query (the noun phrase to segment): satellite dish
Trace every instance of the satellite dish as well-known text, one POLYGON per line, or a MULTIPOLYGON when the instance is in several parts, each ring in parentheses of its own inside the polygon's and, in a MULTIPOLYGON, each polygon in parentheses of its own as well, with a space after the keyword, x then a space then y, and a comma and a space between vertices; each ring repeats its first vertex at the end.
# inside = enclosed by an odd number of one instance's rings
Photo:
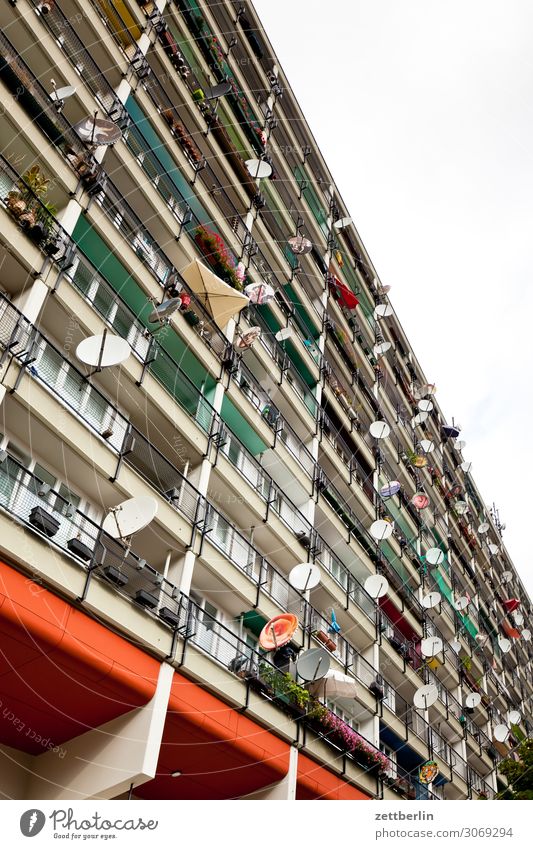
POLYGON ((417 492, 411 499, 411 504, 418 510, 422 510, 428 507, 429 503, 429 499, 426 494, 421 492, 417 492))
POLYGON ((511 641, 506 638, 498 637, 497 641, 500 649, 504 654, 508 653, 512 647, 511 641))
POLYGON ((129 343, 121 337, 104 332, 104 334, 92 336, 85 339, 79 343, 76 349, 76 356, 82 362, 97 369, 119 365, 129 357, 131 350, 129 343))
POLYGON ((459 451, 461 451, 465 448, 467 444, 465 440, 456 440, 455 444, 455 448, 459 451))
POLYGON ((210 100, 217 99, 221 97, 229 94, 232 90, 232 84, 229 82, 225 82, 214 86, 214 87, 203 89, 204 93, 205 99, 210 100))
POLYGON ((59 88, 50 93, 50 99, 55 102, 62 102, 75 94, 76 90, 76 86, 69 85, 59 88))
POLYGON ((235 347, 239 349, 244 350, 250 348, 261 336, 261 328, 258 326, 253 326, 247 331, 241 334, 238 339, 235 343, 235 347))
POLYGON ((451 425, 452 426, 442 425, 442 430, 445 436, 451 438, 456 438, 459 436, 460 430, 457 426, 451 425))
POLYGON ((423 388, 424 394, 428 395, 433 396, 436 394, 437 389, 435 384, 426 384, 423 388))
POLYGON ((369 426, 369 431, 372 436, 377 439, 382 439, 387 438, 390 434, 390 426, 386 422, 382 421, 375 421, 369 426))
POLYGON ((148 318, 149 322, 154 323, 169 317, 182 305, 182 298, 178 297, 164 301, 151 312, 148 318))
POLYGON ((422 439, 419 444, 422 451, 427 454, 433 452, 435 448, 435 444, 432 440, 422 439))
POLYGON ((439 548, 434 547, 429 549, 426 553, 426 562, 433 566, 437 566, 441 564, 445 559, 445 555, 443 551, 439 548))
POLYGON ((150 524, 157 512, 158 506, 156 499, 150 496, 142 496, 131 498, 111 508, 102 525, 102 530, 114 539, 126 539, 150 524))
POLYGON ((292 337, 293 331, 291 327, 281 328, 277 333, 276 331, 275 337, 278 342, 282 342, 292 337))
POLYGON ((429 413, 425 412, 420 412, 414 416, 411 420, 411 425, 413 428, 421 424, 425 423, 428 418, 429 413))
POLYGON ((303 255, 308 253, 312 250, 313 246, 312 242, 307 238, 301 235, 296 236, 291 238, 287 240, 292 252, 296 255, 303 255))
POLYGON ((386 341, 375 345, 373 349, 374 354, 376 357, 380 357, 384 355, 387 351, 391 349, 393 343, 386 341))
POLYGON ((250 301, 250 303, 260 305, 266 304, 274 298, 275 294, 273 287, 268 284, 262 283, 251 283, 246 286, 244 290, 250 301))
POLYGON ((378 520, 373 522, 369 530, 370 533, 373 538, 378 541, 383 541, 387 539, 391 536, 393 532, 393 528, 392 523, 384 520, 378 520))
POLYGON ((456 511, 459 515, 464 515, 468 510, 468 506, 467 502, 460 500, 456 502, 455 502, 454 506, 456 511))
POLYGON ((443 642, 441 638, 435 636, 431 636, 422 640, 420 646, 421 652, 424 657, 433 657, 437 654, 442 651, 443 647, 443 642))
POLYGON ((472 463, 466 461, 460 464, 462 465, 460 466, 462 470, 465 474, 470 472, 472 467, 472 463))
POLYGON ((384 304, 379 304, 375 307, 373 315, 375 320, 379 320, 382 318, 388 317, 392 315, 393 311, 392 307, 388 304, 382 303, 384 304))
POLYGON ((514 621, 516 625, 522 625, 524 621, 524 617, 522 613, 518 611, 517 611, 515 612, 514 613, 514 621))
POLYGON ((348 228, 352 223, 352 217, 344 217, 335 221, 333 225, 336 230, 342 230, 348 228))
POLYGON ((391 289, 391 285, 387 284, 381 285, 383 284, 378 284, 378 290, 382 295, 386 295, 391 289))
POLYGON ((510 725, 519 725, 521 721, 521 716, 520 712, 516 710, 513 710, 509 712, 508 719, 510 725))
POLYGON ((262 179, 270 177, 272 173, 272 168, 270 164, 264 160, 254 159, 250 159, 245 162, 247 168, 251 176, 255 179, 262 179))
POLYGON ((448 644, 451 650, 452 649, 457 655, 461 649, 461 643, 456 639, 452 639, 448 644))
POLYGON ((318 566, 308 563, 303 563, 294 567, 289 574, 289 582, 291 586, 300 591, 304 592, 312 589, 319 585, 321 577, 321 573, 318 566))
POLYGON ((521 633, 521 637, 528 643, 531 639, 531 631, 528 629, 524 629, 521 633))
POLYGON ((478 533, 480 534, 484 534, 488 532, 490 528, 490 524, 486 522, 482 522, 478 527, 478 533))
POLYGON ((488 543, 488 548, 491 554, 495 555, 499 553, 499 547, 493 543, 488 543))
POLYGON ((465 702, 465 706, 468 708, 474 708, 478 706, 481 702, 481 696, 478 692, 469 693, 466 697, 465 702))
POLYGON ((507 570, 502 573, 501 578, 501 582, 503 583, 507 583, 512 580, 512 572, 508 570, 507 570))
POLYGON ((324 678, 330 667, 330 656, 324 649, 318 648, 312 648, 301 654, 297 661, 296 666, 297 675, 303 680, 307 682, 312 682, 324 678))
POLYGON ((507 726, 503 724, 499 724, 494 727, 493 732, 493 738, 497 741, 502 743, 506 741, 508 736, 510 732, 507 726))
POLYGON ((440 593, 436 591, 432 591, 423 597, 421 601, 422 606, 426 609, 431 609, 435 607, 441 603, 442 597, 440 593))
POLYGON ((432 684, 427 684, 417 689, 414 694, 413 699, 413 703, 416 708, 425 710, 436 702, 438 698, 438 690, 436 685, 432 684))
POLYGON ((396 481, 392 481, 388 484, 383 486, 380 490, 380 494, 382 498, 387 498, 392 497, 397 494, 401 490, 401 486, 400 482, 396 481))
POLYGON ((461 596, 454 601, 454 607, 457 611, 461 611, 465 609, 468 606, 469 602, 468 598, 465 596, 461 596))
POLYGON ((91 116, 88 117, 74 125, 74 130, 82 140, 92 145, 111 145, 119 141, 122 135, 122 131, 118 125, 111 121, 91 116))
POLYGON ((377 575, 370 575, 365 581, 364 588, 368 594, 374 599, 378 599, 387 594, 389 588, 389 584, 387 580, 384 576, 376 574, 377 575))
POLYGON ((423 400, 419 400, 417 405, 419 410, 422 412, 430 413, 434 407, 433 402, 429 400, 421 399, 423 400))
POLYGON ((294 614, 284 613, 274 617, 266 623, 259 636, 259 642, 261 647, 269 651, 277 649, 285 645, 290 641, 298 626, 298 619, 294 614))

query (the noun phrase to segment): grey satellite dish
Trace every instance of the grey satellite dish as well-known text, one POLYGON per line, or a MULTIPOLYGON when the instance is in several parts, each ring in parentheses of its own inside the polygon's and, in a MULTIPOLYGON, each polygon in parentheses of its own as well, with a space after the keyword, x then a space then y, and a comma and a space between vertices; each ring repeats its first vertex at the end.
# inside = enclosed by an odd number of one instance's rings
POLYGON ((430 413, 433 410, 434 406, 432 401, 424 399, 419 400, 417 405, 419 410, 422 412, 430 413))
POLYGON ((521 633, 521 637, 528 643, 531 639, 531 631, 528 629, 524 629, 521 633))
POLYGON ((420 646, 421 652, 423 656, 428 658, 433 657, 437 654, 442 651, 443 647, 443 642, 441 638, 434 636, 430 636, 422 640, 420 646))
POLYGON ((387 341, 380 343, 376 344, 373 349, 374 354, 376 357, 380 357, 384 355, 387 351, 391 349, 393 343, 387 341))
POLYGON ((419 444, 421 449, 424 453, 428 454, 433 452, 435 448, 435 443, 431 440, 422 439, 419 444))
POLYGON ((364 587, 369 596, 370 596, 374 599, 378 599, 387 594, 389 588, 389 584, 387 580, 384 576, 376 574, 377 575, 371 575, 365 580, 364 587))
POLYGON ((378 320, 382 318, 388 317, 392 315, 393 311, 392 307, 388 304, 382 303, 384 304, 379 304, 375 307, 374 312, 374 319, 378 320))
POLYGON ((182 303, 182 299, 178 297, 164 301, 151 312, 148 318, 150 323, 160 322, 169 317, 178 310, 182 303))
POLYGON ((484 534, 488 532, 490 528, 490 524, 486 522, 482 522, 478 527, 478 533, 480 534, 484 534))
POLYGON ((488 543, 488 548, 491 554, 495 555, 499 553, 499 547, 493 543, 488 543))
POLYGON ((100 335, 91 336, 79 343, 76 349, 76 356, 82 362, 97 369, 119 365, 129 357, 131 350, 129 343, 121 337, 104 332, 104 334, 100 335))
POLYGON ((481 702, 481 696, 478 692, 469 693, 466 697, 465 702, 465 706, 468 708, 474 708, 478 706, 481 702))
POLYGON ((521 716, 520 712, 516 710, 513 710, 509 712, 508 719, 510 725, 519 725, 521 721, 521 716))
POLYGON ((421 601, 422 606, 426 609, 431 609, 437 606, 441 603, 442 597, 440 593, 436 591, 432 591, 424 596, 421 601))
POLYGON ((512 580, 512 572, 508 570, 507 570, 502 573, 501 578, 501 582, 503 583, 507 583, 512 580))
POLYGON ((278 342, 282 342, 292 337, 293 335, 293 331, 291 327, 287 327, 281 329, 275 333, 275 337, 278 342))
POLYGON ((321 575, 319 567, 313 564, 307 563, 297 564, 290 572, 289 577, 289 583, 296 589, 303 592, 314 588, 320 584, 321 575))
POLYGON ((156 499, 150 496, 141 496, 129 499, 111 508, 102 525, 102 530, 114 539, 126 539, 150 524, 157 512, 158 506, 156 499))
POLYGON ((506 741, 508 736, 510 732, 507 726, 503 724, 499 724, 494 727, 493 732, 493 738, 497 741, 502 743, 506 741))
POLYGON ((51 100, 59 104, 60 103, 62 104, 65 100, 74 95, 76 91, 76 87, 71 85, 66 86, 54 89, 49 95, 51 100))
POLYGON ((119 126, 113 122, 105 119, 90 116, 75 124, 74 129, 80 138, 84 141, 92 145, 112 145, 119 141, 122 135, 122 132, 119 126))
POLYGON ((383 541, 387 539, 391 536, 393 532, 393 528, 392 523, 388 522, 384 520, 375 520, 370 527, 369 531, 371 535, 375 540, 379 541, 383 541))
POLYGON ((213 100, 228 95, 232 90, 232 84, 229 82, 225 82, 214 86, 214 87, 204 89, 205 99, 209 100, 213 100))
POLYGON ((304 255, 308 253, 312 250, 313 246, 312 242, 307 238, 301 235, 298 235, 287 240, 292 252, 296 255, 304 255))
POLYGON ((454 506, 456 511, 459 515, 464 515, 468 510, 468 506, 467 502, 460 500, 456 502, 455 502, 454 506))
POLYGON ((344 217, 335 221, 333 225, 336 230, 342 230, 348 228, 352 223, 352 217, 344 217))
POLYGON ((319 648, 312 648, 301 654, 296 663, 296 667, 297 675, 303 680, 307 682, 312 682, 323 678, 329 670, 330 666, 330 658, 326 650, 319 648))
POLYGON ((472 463, 467 461, 464 462, 460 464, 462 465, 460 466, 462 470, 465 474, 470 472, 472 467, 472 463))
POLYGON ((454 606, 455 610, 460 611, 466 609, 469 603, 469 599, 465 596, 461 596, 454 601, 454 606))
POLYGON ((465 440, 456 440, 454 448, 455 447, 458 451, 462 451, 465 448, 467 444, 465 440))
POLYGON ((262 179, 270 177, 272 173, 272 168, 270 164, 264 160, 250 159, 245 162, 247 168, 251 176, 255 179, 262 179))
POLYGON ((413 428, 421 424, 425 423, 428 418, 429 413, 425 412, 420 412, 414 416, 411 420, 411 425, 413 428))
POLYGON ((452 639, 454 640, 449 641, 448 645, 456 654, 460 651, 462 647, 460 642, 456 639, 452 639))
POLYGON ((524 617, 522 613, 518 611, 513 613, 514 621, 516 625, 522 625, 524 622, 524 617))
POLYGON ((414 694, 413 701, 414 706, 419 709, 425 710, 435 703, 438 698, 438 690, 436 685, 432 684, 427 684, 417 689, 414 694))
POLYGON ((396 481, 392 481, 388 484, 383 486, 380 490, 380 494, 382 498, 387 498, 392 497, 397 494, 401 490, 401 486, 400 482, 396 481))
POLYGON ((386 422, 382 421, 375 421, 369 426, 369 431, 372 436, 377 439, 383 439, 387 438, 390 434, 390 426, 386 422))
POLYGON ((425 556, 426 558, 426 562, 434 566, 440 565, 444 561, 445 557, 444 552, 440 549, 435 547, 428 549, 425 556))
POLYGON ((512 646, 511 641, 506 638, 504 638, 498 637, 497 641, 500 649, 504 654, 508 653, 511 650, 512 646))

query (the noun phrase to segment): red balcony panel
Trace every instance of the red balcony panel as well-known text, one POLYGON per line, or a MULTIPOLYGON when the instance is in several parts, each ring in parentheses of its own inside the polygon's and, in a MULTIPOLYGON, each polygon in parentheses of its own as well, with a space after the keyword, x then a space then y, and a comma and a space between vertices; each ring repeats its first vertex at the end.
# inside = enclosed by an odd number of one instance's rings
POLYGON ((298 756, 297 800, 310 800, 314 799, 329 800, 368 800, 372 798, 301 753, 298 756))

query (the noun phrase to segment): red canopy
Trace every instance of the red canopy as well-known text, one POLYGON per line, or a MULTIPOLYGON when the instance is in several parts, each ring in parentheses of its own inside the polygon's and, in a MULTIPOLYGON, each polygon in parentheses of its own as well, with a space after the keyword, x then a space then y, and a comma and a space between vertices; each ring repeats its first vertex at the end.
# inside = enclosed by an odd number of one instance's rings
POLYGON ((359 302, 357 298, 350 288, 348 287, 333 275, 330 275, 329 281, 330 285, 334 290, 337 297, 340 302, 349 309, 355 309, 359 302))
POLYGON ((521 604, 520 600, 515 598, 511 598, 503 601, 503 605, 508 612, 510 613, 516 610, 521 604))

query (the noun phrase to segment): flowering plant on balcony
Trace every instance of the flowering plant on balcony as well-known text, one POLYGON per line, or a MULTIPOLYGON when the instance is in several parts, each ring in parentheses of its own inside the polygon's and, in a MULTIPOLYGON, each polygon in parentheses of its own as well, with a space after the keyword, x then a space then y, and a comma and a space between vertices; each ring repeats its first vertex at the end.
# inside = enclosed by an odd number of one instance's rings
POLYGON ((214 271, 231 286, 237 290, 242 291, 245 278, 245 274, 243 266, 237 263, 221 237, 207 226, 203 225, 195 231, 194 238, 196 243, 205 257, 211 265, 214 271))
POLYGON ((360 757, 367 763, 369 767, 378 767, 380 772, 385 772, 390 769, 390 762, 387 756, 375 748, 338 716, 329 709, 323 720, 323 725, 328 732, 328 736, 335 742, 337 742, 347 751, 360 757))

